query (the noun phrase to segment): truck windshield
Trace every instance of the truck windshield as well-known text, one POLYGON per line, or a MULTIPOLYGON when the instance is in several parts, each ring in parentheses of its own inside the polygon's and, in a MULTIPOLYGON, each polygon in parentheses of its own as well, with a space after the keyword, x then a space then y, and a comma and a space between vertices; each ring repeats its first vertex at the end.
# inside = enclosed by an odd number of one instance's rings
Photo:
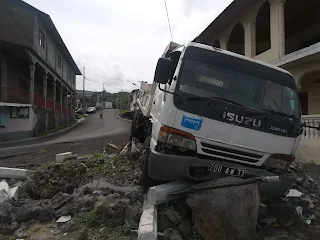
POLYGON ((267 76, 261 74, 261 77, 244 72, 230 69, 226 63, 226 67, 203 64, 203 63, 191 60, 185 60, 181 74, 179 78, 179 91, 185 93, 205 98, 217 98, 224 99, 238 103, 246 107, 261 110, 268 111, 272 114, 278 112, 292 117, 299 118, 300 111, 298 101, 297 90, 280 84, 274 81, 270 81, 267 76))

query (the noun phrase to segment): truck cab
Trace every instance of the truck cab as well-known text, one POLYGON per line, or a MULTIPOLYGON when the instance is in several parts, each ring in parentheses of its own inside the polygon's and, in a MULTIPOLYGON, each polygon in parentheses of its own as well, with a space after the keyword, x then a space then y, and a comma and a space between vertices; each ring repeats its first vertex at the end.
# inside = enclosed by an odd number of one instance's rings
POLYGON ((176 45, 172 48, 168 47, 157 65, 153 84, 148 85, 148 91, 140 90, 135 116, 131 130, 131 137, 137 136, 142 141, 147 139, 148 150, 145 158, 140 180, 142 184, 148 179, 165 181, 184 180, 196 180, 200 181, 228 175, 243 177, 276 175, 286 170, 295 159, 294 155, 300 142, 302 131, 300 106, 296 84, 294 79, 290 73, 280 68, 234 53, 202 44, 192 42, 184 46, 176 45))

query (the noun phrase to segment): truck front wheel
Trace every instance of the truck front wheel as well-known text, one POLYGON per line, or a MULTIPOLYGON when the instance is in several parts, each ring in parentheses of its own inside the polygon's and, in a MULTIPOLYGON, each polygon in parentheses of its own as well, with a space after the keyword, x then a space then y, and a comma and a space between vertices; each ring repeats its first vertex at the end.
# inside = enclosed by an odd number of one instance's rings
POLYGON ((136 137, 137 133, 138 119, 137 115, 138 115, 137 111, 135 111, 131 126, 130 131, 130 139, 131 141, 133 137, 136 137))
POLYGON ((141 171, 139 172, 138 183, 147 191, 149 187, 153 186, 155 183, 155 181, 149 177, 148 172, 148 166, 150 151, 150 143, 151 137, 147 137, 147 138, 144 143, 146 148, 143 158, 143 161, 141 167, 141 171))

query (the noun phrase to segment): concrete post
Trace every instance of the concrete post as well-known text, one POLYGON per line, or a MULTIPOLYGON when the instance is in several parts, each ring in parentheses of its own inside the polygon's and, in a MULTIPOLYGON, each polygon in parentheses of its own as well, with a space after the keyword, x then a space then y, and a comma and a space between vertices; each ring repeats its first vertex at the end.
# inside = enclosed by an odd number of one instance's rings
POLYGON ((70 116, 73 116, 73 111, 74 113, 73 108, 73 95, 74 94, 70 93, 70 116))
POLYGON ((271 26, 271 48, 278 53, 277 54, 278 58, 280 58, 285 55, 285 27, 284 8, 285 0, 270 0, 270 10, 271 18, 270 16, 271 26))
POLYGON ((0 101, 6 102, 7 100, 7 65, 5 59, 0 54, 0 75, 1 81, 0 83, 1 97, 0 101))
POLYGON ((56 86, 57 88, 56 84, 57 86, 56 81, 55 79, 53 82, 53 98, 54 106, 54 110, 55 112, 56 98, 56 86))
POLYGON ((34 102, 34 89, 35 73, 35 69, 36 69, 35 65, 30 65, 30 104, 33 104, 34 102))
POLYGON ((251 18, 248 18, 243 21, 243 23, 245 34, 245 56, 252 58, 256 56, 256 25, 255 21, 251 18))
POLYGON ((45 105, 44 106, 46 109, 47 102, 46 104, 47 96, 47 82, 48 78, 46 70, 44 73, 43 84, 43 96, 45 101, 45 105))
POLYGON ((60 100, 61 112, 62 114, 63 100, 63 85, 61 85, 60 92, 60 100))
POLYGON ((66 93, 65 97, 64 101, 65 99, 65 105, 67 108, 69 104, 68 97, 68 90, 66 90, 66 92, 64 93, 66 93))
POLYGON ((227 50, 227 41, 228 43, 227 38, 228 37, 224 36, 219 38, 220 44, 220 48, 224 50, 227 50))

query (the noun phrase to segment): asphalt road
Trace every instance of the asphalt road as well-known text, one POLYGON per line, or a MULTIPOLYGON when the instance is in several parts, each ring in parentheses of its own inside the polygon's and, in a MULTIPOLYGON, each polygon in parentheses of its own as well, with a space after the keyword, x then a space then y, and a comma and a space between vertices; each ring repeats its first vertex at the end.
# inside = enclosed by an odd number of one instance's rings
POLYGON ((100 150, 109 142, 120 145, 128 140, 129 131, 131 123, 129 121, 122 119, 117 116, 117 110, 111 109, 113 110, 104 110, 104 118, 100 120, 99 113, 91 114, 74 128, 62 133, 53 136, 27 141, 0 144, 0 166, 20 166, 40 163, 54 159, 55 154, 68 151, 72 151, 74 153, 85 155, 92 152, 100 150))

